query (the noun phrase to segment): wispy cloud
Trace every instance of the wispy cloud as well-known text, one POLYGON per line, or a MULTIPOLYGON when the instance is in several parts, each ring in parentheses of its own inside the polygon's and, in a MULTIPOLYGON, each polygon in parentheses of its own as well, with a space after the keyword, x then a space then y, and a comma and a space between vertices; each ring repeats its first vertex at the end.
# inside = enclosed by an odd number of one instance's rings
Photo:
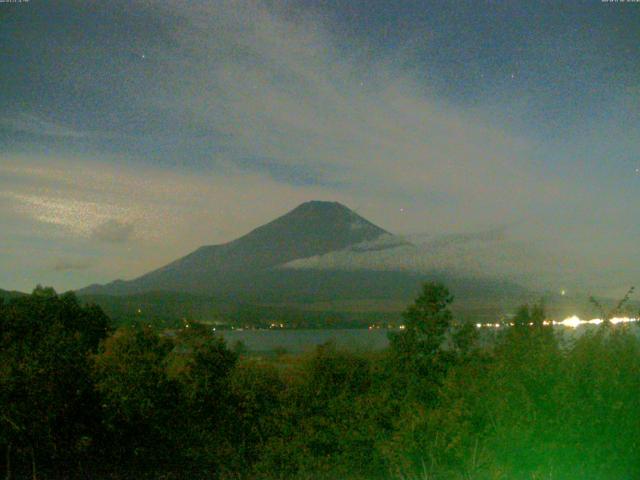
MULTIPOLYGON (((272 159, 274 165, 314 172, 318 182, 337 186, 373 209, 383 208, 387 215, 403 206, 407 222, 428 221, 433 228, 450 229, 471 219, 479 225, 515 221, 536 213, 536 209, 550 209, 550 204, 574 195, 579 186, 538 174, 530 161, 534 147, 524 138, 515 137, 494 123, 490 112, 464 111, 429 96, 427 86, 403 65, 403 58, 379 58, 365 62, 355 46, 331 34, 317 17, 297 17, 294 22, 286 20, 277 6, 266 7, 264 3, 223 1, 212 4, 186 2, 160 6, 185 20, 174 33, 176 50, 155 56, 165 75, 148 101, 181 116, 195 118, 223 133, 228 163, 247 158, 272 159), (507 191, 518 192, 505 202, 507 191)), ((255 162, 257 169, 268 169, 269 162, 255 162)))
POLYGON ((57 122, 53 122, 37 115, 20 112, 8 117, 0 118, 0 129, 43 136, 70 138, 84 138, 90 135, 88 133, 79 131, 57 122))
MULTIPOLYGON (((405 237, 412 243, 399 246, 391 244, 389 248, 376 248, 375 241, 366 249, 352 248, 304 259, 299 259, 288 263, 284 268, 305 269, 398 271, 421 272, 425 273, 442 272, 465 278, 491 278, 513 281, 528 287, 543 290, 558 290, 571 286, 596 285, 610 287, 613 282, 592 278, 587 283, 586 272, 590 275, 596 272, 592 262, 586 262, 569 251, 543 251, 535 243, 516 239, 506 229, 495 229, 487 231, 465 234, 418 236, 405 237)), ((381 239, 380 247, 384 246, 389 240, 381 239)))
POLYGON ((110 219, 96 226, 92 231, 91 236, 92 238, 101 242, 112 243, 122 243, 131 239, 134 234, 134 225, 130 223, 125 222, 115 219, 110 219))
POLYGON ((93 201, 89 201, 62 195, 58 191, 54 194, 27 194, 14 191, 0 192, 0 197, 4 197, 15 210, 39 222, 59 227, 75 235, 88 236, 100 225, 108 221, 115 215, 127 213, 127 208, 112 204, 93 201))
POLYGON ((91 264, 88 260, 82 259, 77 259, 61 258, 56 260, 52 266, 53 271, 58 272, 80 271, 90 268, 91 264))
MULTIPOLYGON (((27 241, 33 268, 48 262, 51 250, 68 250, 102 259, 89 265, 75 284, 64 283, 64 288, 80 287, 89 282, 133 277, 173 260, 204 244, 214 244, 232 240, 304 201, 314 198, 339 200, 347 204, 354 204, 354 198, 321 187, 283 184, 264 174, 243 173, 217 174, 168 171, 162 168, 118 165, 111 159, 92 159, 50 158, 45 161, 39 157, 9 155, 0 160, 0 224, 7 227, 0 231, 0 246, 13 245, 13 252, 25 251, 27 241)), ((21 254, 21 265, 25 268, 25 260, 21 254)))

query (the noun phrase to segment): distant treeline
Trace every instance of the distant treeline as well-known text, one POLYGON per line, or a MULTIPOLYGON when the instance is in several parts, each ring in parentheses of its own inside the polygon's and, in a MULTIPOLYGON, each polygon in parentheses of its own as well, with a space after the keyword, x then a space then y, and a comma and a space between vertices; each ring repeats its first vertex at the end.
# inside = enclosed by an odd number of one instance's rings
POLYGON ((400 312, 343 311, 302 309, 294 306, 280 305, 262 305, 211 297, 172 292, 152 292, 125 296, 85 295, 79 298, 84 304, 99 304, 117 326, 133 325, 145 323, 156 328, 180 328, 186 323, 198 322, 218 325, 224 328, 234 326, 243 327, 268 328, 272 323, 283 324, 288 328, 366 328, 373 323, 402 323, 400 312))
MULTIPOLYGON (((343 293, 344 298, 337 297, 332 301, 320 301, 311 298, 298 302, 293 298, 275 303, 269 303, 263 298, 248 299, 235 296, 194 294, 183 292, 155 291, 123 295, 100 295, 82 294, 78 297, 82 303, 100 305, 116 327, 144 323, 155 328, 181 328, 185 323, 200 322, 223 327, 268 328, 271 323, 282 324, 287 328, 315 329, 320 328, 366 328, 370 325, 398 325, 403 323, 402 310, 419 294, 421 282, 414 278, 415 282, 408 286, 405 296, 397 295, 391 298, 376 295, 376 291, 372 290, 369 297, 358 297, 350 298, 343 293)), ((457 321, 486 323, 508 318, 522 302, 534 302, 544 300, 548 314, 558 321, 574 314, 583 317, 598 315, 586 295, 562 295, 558 292, 530 292, 507 290, 497 293, 493 285, 477 284, 475 290, 458 282, 453 285, 457 301, 451 306, 457 321)), ((640 308, 637 302, 634 307, 640 308)))
POLYGON ((514 326, 501 332, 493 343, 478 342, 474 327, 455 322, 450 310, 451 296, 443 285, 428 283, 403 315, 404 330, 392 334, 387 351, 371 353, 341 351, 328 344, 300 357, 283 354, 267 361, 244 356, 229 347, 207 327, 195 325, 170 333, 141 324, 114 328, 100 307, 81 304, 73 294, 57 295, 52 289, 39 287, 31 294, 0 302, 0 431, 1 465, 7 479, 36 478, 147 479, 420 479, 640 479, 640 343, 632 325, 602 325, 565 345, 544 322, 543 307, 522 307, 513 320, 514 326))

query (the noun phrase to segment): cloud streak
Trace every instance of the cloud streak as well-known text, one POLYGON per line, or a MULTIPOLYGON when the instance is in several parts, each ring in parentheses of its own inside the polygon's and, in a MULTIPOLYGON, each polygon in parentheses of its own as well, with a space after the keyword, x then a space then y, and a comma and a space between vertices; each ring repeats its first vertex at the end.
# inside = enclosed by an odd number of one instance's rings
POLYGON ((130 223, 125 222, 115 219, 110 219, 96 226, 91 233, 91 238, 100 242, 113 243, 122 243, 126 242, 132 238, 134 234, 134 225, 130 223))
POLYGON ((59 259, 55 261, 51 269, 56 272, 62 272, 79 271, 87 269, 92 265, 89 261, 80 259, 59 259))
POLYGON ((10 117, 0 118, 0 128, 4 128, 14 132, 27 133, 41 136, 45 136, 67 138, 78 139, 88 137, 87 133, 81 132, 58 123, 47 120, 39 116, 22 112, 20 112, 10 117))
POLYGON ((213 6, 203 3, 179 3, 172 12, 185 20, 181 29, 173 33, 180 57, 157 58, 168 75, 159 88, 161 94, 149 100, 180 114, 199 119, 224 133, 225 148, 234 154, 224 160, 234 166, 234 158, 269 158, 292 169, 303 168, 316 172, 317 182, 336 185, 377 209, 384 203, 388 213, 400 206, 422 212, 420 220, 429 222, 436 229, 449 229, 470 219, 480 224, 504 223, 539 213, 535 209, 552 209, 550 203, 563 201, 580 191, 580 186, 540 175, 531 164, 532 144, 494 125, 490 113, 466 112, 429 97, 426 88, 411 73, 400 67, 402 59, 379 58, 366 63, 357 59, 357 52, 330 35, 314 17, 296 18, 296 24, 283 19, 277 10, 256 2, 220 2, 213 6), (505 201, 509 191, 518 193, 505 201))

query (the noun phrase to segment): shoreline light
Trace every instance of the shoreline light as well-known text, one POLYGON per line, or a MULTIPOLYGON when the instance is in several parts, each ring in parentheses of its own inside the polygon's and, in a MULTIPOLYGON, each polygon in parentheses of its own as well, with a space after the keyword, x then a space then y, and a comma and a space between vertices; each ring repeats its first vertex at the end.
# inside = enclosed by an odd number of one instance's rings
MULTIPOLYGON (((583 320, 574 314, 574 316, 568 317, 561 321, 545 320, 543 321, 543 325, 547 326, 551 325, 556 326, 562 326, 574 329, 582 325, 599 325, 603 323, 603 319, 597 318, 587 320, 583 320)), ((638 322, 639 318, 621 317, 613 317, 608 321, 613 325, 628 323, 638 322)), ((476 328, 497 328, 510 326, 514 326, 513 322, 508 323, 475 323, 476 328)), ((533 326, 533 323, 529 323, 528 326, 533 326)))

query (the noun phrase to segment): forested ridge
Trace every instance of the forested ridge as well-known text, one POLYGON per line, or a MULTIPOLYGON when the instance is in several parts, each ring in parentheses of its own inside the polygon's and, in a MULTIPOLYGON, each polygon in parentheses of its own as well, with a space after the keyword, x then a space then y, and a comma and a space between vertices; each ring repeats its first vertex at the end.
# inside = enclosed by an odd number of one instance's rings
POLYGON ((115 328, 99 306, 82 305, 73 294, 58 295, 50 288, 37 287, 32 294, 0 302, 0 459, 5 478, 92 479, 373 479, 631 479, 640 477, 640 343, 634 325, 602 325, 568 341, 545 323, 542 306, 521 307, 513 322, 490 342, 479 340, 475 328, 456 321, 449 308, 453 297, 443 285, 428 283, 403 315, 406 329, 391 336, 389 349, 381 352, 343 352, 328 343, 305 355, 279 355, 269 359, 247 356, 228 346, 207 327, 193 323, 171 332, 138 325, 115 328))

